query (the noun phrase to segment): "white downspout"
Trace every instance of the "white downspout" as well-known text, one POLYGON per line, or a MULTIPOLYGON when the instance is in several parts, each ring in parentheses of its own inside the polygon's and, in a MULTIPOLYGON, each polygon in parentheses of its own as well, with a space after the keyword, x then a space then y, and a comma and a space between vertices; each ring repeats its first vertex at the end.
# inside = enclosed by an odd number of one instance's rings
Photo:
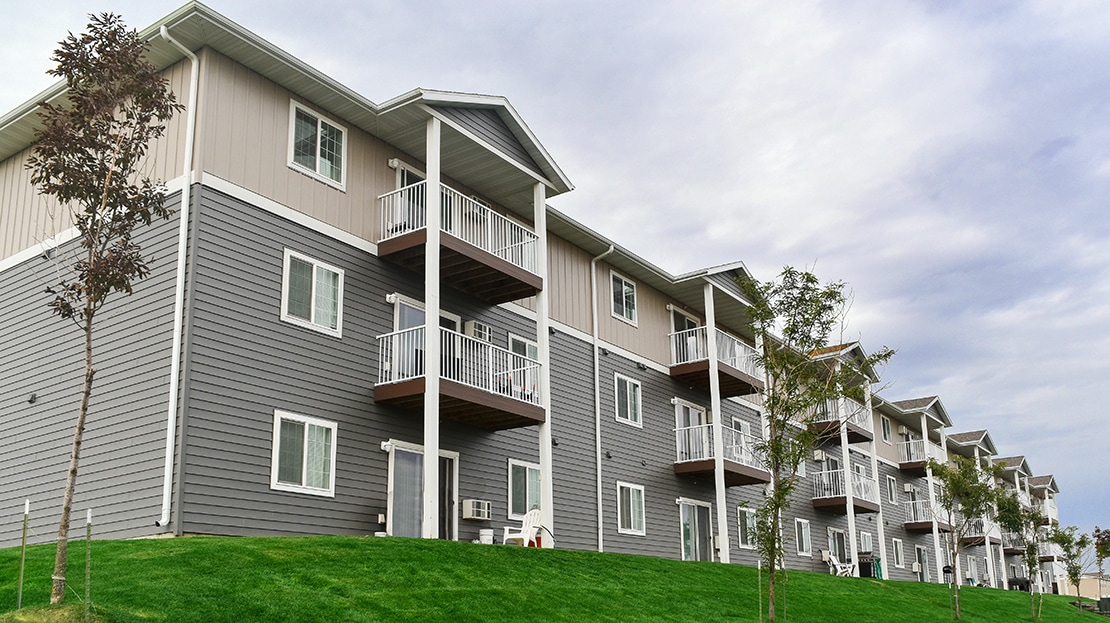
POLYGON ((161 515, 155 523, 156 527, 167 527, 170 517, 178 398, 181 369, 181 350, 183 338, 183 315, 191 185, 193 181, 193 163, 197 102, 197 94, 199 86, 199 63, 195 54, 169 35, 167 27, 163 25, 160 30, 161 37, 179 49, 191 62, 190 91, 188 103, 183 176, 185 180, 181 200, 175 292, 170 381, 167 415, 165 463, 161 515))
POLYGON ((595 446, 596 480, 597 526, 597 552, 603 552, 603 540, 604 526, 603 522, 602 477, 602 440, 601 429, 599 341, 598 327, 599 319, 597 298, 597 289, 596 266, 600 260, 614 252, 615 247, 610 245, 608 250, 592 259, 590 269, 591 305, 591 322, 593 357, 594 397, 595 409, 595 446))

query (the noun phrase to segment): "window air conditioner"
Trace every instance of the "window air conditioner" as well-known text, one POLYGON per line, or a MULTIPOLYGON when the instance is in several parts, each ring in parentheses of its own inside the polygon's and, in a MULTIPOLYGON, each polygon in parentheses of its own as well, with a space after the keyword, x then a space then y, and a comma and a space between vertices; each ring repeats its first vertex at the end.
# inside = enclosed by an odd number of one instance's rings
POLYGON ((474 320, 468 320, 464 322, 464 333, 466 335, 485 342, 492 342, 492 328, 487 324, 474 320))
POLYGON ((822 450, 818 449, 813 451, 813 460, 820 462, 826 460, 826 453, 822 450))
POLYGON ((906 426, 902 425, 901 424, 898 428, 898 434, 906 436, 909 436, 909 430, 906 426))
POLYGON ((919 562, 913 562, 912 565, 912 572, 916 573, 920 573, 921 571, 921 563, 919 562))
POLYGON ((483 500, 463 499, 463 519, 482 520, 489 520, 491 517, 491 502, 483 500))
POLYGON ((910 483, 904 483, 904 492, 906 493, 910 493, 914 491, 915 490, 912 484, 910 483))

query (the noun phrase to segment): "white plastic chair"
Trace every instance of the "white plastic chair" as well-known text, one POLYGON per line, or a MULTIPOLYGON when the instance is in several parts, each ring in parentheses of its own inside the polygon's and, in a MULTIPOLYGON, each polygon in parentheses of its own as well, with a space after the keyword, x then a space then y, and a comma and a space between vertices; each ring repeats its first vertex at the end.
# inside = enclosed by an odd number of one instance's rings
POLYGON ((503 544, 508 544, 512 541, 518 541, 522 547, 526 547, 530 544, 535 542, 540 525, 540 509, 533 509, 527 512, 522 520, 522 524, 520 528, 516 530, 509 526, 504 526, 503 544))
POLYGON ((841 563, 836 556, 830 553, 828 557, 828 561, 830 566, 830 570, 834 572, 837 577, 849 577, 853 575, 854 563, 841 563))

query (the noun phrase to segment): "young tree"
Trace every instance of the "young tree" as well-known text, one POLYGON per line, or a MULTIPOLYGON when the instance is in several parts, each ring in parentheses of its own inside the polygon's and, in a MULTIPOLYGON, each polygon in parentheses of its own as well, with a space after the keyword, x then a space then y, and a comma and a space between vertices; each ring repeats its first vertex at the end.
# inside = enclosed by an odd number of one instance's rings
POLYGON ((1097 525, 1092 532, 1092 536, 1094 551, 1094 555, 1098 571, 1098 587, 1099 597, 1103 594, 1102 589, 1104 577, 1103 565, 1105 560, 1110 557, 1110 529, 1100 529, 1097 525))
POLYGON ((64 601, 68 532, 82 440, 95 374, 93 341, 96 316, 112 293, 132 294, 134 282, 149 275, 148 261, 131 235, 139 224, 149 225, 153 218, 168 218, 171 212, 163 204, 164 187, 140 171, 150 143, 164 134, 164 125, 180 108, 159 71, 143 58, 147 47, 134 30, 127 30, 119 15, 91 15, 87 32, 78 37, 70 33, 51 58, 58 66, 47 73, 65 79, 67 102, 61 105, 40 102, 43 128, 37 132, 35 149, 26 166, 32 171, 31 180, 41 194, 51 196, 69 209, 79 235, 80 248, 63 261, 71 274, 49 289, 51 312, 74 322, 83 334, 85 367, 79 412, 76 420, 59 526, 51 598, 52 605, 64 601))
MULTIPOLYGON (((1004 531, 1020 535, 1023 541, 1022 562, 1026 572, 1026 577, 1030 579, 1029 587, 1030 609, 1031 619, 1035 621, 1039 619, 1039 610, 1032 588, 1032 580, 1039 568, 1039 548, 1040 532, 1037 527, 1041 525, 1043 516, 1039 508, 1033 507, 1024 507, 1015 495, 1005 494, 997 502, 997 521, 1004 531)), ((1040 593, 1040 601, 1043 605, 1043 593, 1040 593)))
POLYGON ((895 353, 885 347, 854 367, 831 361, 816 361, 810 355, 826 347, 834 330, 841 329, 847 305, 844 282, 822 284, 813 273, 785 267, 776 282, 739 281, 739 285, 751 303, 749 324, 762 351, 759 361, 765 371, 765 389, 762 395, 766 430, 765 438, 756 444, 771 475, 772 486, 757 514, 755 536, 762 563, 769 571, 768 600, 768 620, 775 621, 776 588, 785 546, 781 523, 798 481, 798 467, 812 450, 818 436, 811 426, 826 403, 861 392, 860 383, 868 377, 860 372, 886 362, 895 353))
POLYGON ((1092 543, 1088 534, 1079 533, 1075 525, 1064 528, 1055 527, 1048 533, 1048 541, 1058 546, 1068 579, 1075 587, 1078 608, 1081 602, 1080 589, 1080 583, 1082 574, 1087 565, 1085 558, 1092 543))
MULTIPOLYGON (((930 458, 928 463, 935 479, 942 485, 937 502, 951 530, 947 535, 948 552, 952 561, 957 561, 962 548, 962 541, 977 531, 985 531, 986 521, 994 515, 996 505, 1008 494, 995 482, 1003 475, 1001 466, 980 467, 975 461, 955 455, 952 464, 942 463, 930 458)), ((957 576, 952 583, 952 599, 955 620, 961 619, 961 610, 959 598, 960 580, 957 576)))

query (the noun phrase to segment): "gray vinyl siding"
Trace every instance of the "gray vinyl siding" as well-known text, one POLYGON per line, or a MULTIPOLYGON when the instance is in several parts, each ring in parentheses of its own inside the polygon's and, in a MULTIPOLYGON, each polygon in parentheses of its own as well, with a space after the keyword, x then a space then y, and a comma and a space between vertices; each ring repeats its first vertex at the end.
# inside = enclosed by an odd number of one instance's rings
MULTIPOLYGON (((393 307, 384 297, 393 291, 420 301, 424 291, 420 276, 205 187, 202 191, 189 371, 182 530, 191 533, 242 534, 368 534, 386 529, 376 518, 387 511, 387 455, 380 442, 391 439, 422 444, 422 413, 378 404, 371 399, 378 357, 376 336, 393 330, 393 307), (270 490, 270 469, 275 409, 338 423, 335 498, 270 490), (280 321, 280 308, 283 252, 285 247, 344 270, 342 339, 280 321)), ((507 521, 507 460, 538 461, 538 439, 535 427, 495 432, 444 422, 441 427, 441 449, 460 453, 458 498, 491 500, 493 521, 459 521, 459 539, 477 539, 479 529, 519 523, 507 521)), ((492 325, 495 343, 505 347, 510 333, 534 339, 534 322, 443 288, 443 310, 492 325)))
MULTIPOLYGON (((152 535, 165 530, 153 526, 160 514, 164 468, 168 381, 170 362, 178 222, 176 217, 139 230, 136 238, 151 261, 151 275, 136 284, 133 295, 113 295, 98 316, 94 337, 94 364, 97 368, 85 431, 71 520, 75 536, 82 536, 86 509, 94 511, 94 538, 128 538, 152 535)), ((50 313, 45 287, 59 281, 52 262, 37 256, 0 274, 0 548, 19 544, 23 500, 31 500, 30 542, 50 542, 56 534, 84 371, 83 334, 75 325, 50 313)), ((58 250, 57 258, 77 248, 76 240, 58 250)), ((166 201, 176 205, 176 193, 166 201)))
POLYGON ((432 108, 449 118, 512 158, 516 162, 536 173, 543 173, 538 166, 494 109, 488 108, 470 108, 439 106, 433 106, 432 108))

